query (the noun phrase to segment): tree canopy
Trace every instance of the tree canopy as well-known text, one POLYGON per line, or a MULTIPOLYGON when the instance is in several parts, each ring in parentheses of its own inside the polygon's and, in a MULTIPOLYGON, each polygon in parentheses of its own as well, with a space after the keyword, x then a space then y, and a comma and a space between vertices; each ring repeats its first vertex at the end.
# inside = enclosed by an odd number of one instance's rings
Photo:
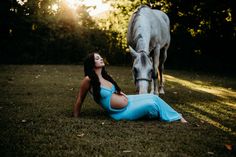
POLYGON ((208 69, 229 70, 235 70, 235 66, 233 58, 235 49, 234 47, 236 31, 235 18, 235 12, 234 7, 236 3, 232 0, 210 0, 206 1, 200 0, 178 0, 174 1, 168 0, 161 0, 157 1, 151 0, 102 0, 111 5, 112 9, 106 12, 104 17, 92 17, 89 13, 89 9, 95 6, 75 5, 71 8, 66 2, 66 0, 8 0, 1 2, 0 8, 0 30, 1 34, 0 39, 0 60, 2 64, 78 64, 82 62, 84 57, 88 52, 96 50, 106 57, 107 63, 114 64, 130 64, 132 61, 128 51, 126 38, 128 22, 132 14, 139 5, 145 4, 154 9, 159 9, 167 13, 170 19, 171 25, 171 43, 168 54, 166 65, 173 68, 195 68, 204 70, 208 69))

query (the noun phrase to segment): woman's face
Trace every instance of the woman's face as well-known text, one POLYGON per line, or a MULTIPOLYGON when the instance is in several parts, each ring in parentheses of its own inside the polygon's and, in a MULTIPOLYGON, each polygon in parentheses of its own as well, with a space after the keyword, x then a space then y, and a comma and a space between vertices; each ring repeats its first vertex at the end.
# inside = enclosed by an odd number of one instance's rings
POLYGON ((99 54, 95 53, 94 56, 95 68, 101 68, 105 66, 103 59, 99 54))

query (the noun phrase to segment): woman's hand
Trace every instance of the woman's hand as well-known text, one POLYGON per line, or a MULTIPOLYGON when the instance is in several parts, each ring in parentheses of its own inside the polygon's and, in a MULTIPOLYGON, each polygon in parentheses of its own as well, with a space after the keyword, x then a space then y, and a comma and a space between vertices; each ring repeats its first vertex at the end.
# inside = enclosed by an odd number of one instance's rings
POLYGON ((125 93, 121 92, 118 94, 122 95, 127 99, 128 99, 127 95, 125 93))
POLYGON ((120 92, 112 94, 110 101, 110 104, 112 108, 118 109, 123 108, 128 105, 128 99, 127 95, 122 92, 120 92))
POLYGON ((81 114, 77 111, 75 111, 72 113, 74 118, 75 116, 76 118, 80 116, 78 115, 81 114))

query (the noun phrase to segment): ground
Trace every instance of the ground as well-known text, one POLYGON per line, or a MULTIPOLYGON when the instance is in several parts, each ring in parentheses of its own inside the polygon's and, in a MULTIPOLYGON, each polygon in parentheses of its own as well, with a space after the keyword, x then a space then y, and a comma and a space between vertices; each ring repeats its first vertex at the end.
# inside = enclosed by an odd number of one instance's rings
MULTIPOLYGON (((83 156, 142 156, 174 157, 178 156, 183 157, 198 157, 203 156, 226 157, 235 156, 232 152, 226 149, 225 144, 236 144, 236 78, 212 74, 206 74, 198 72, 191 72, 165 69, 165 95, 159 96, 162 98, 175 109, 182 114, 190 122, 186 125, 179 122, 168 123, 157 120, 151 120, 143 119, 135 121, 115 121, 108 117, 105 112, 92 100, 91 96, 87 96, 83 105, 81 118, 72 118, 72 110, 83 74, 83 67, 79 65, 0 65, 0 91, 1 95, 0 100, 0 152, 1 156, 22 156, 26 157, 39 156, 60 156, 64 157, 83 156)), ((126 94, 133 94, 135 90, 131 72, 131 67, 119 67, 111 66, 106 69, 111 74, 121 87, 126 94)))

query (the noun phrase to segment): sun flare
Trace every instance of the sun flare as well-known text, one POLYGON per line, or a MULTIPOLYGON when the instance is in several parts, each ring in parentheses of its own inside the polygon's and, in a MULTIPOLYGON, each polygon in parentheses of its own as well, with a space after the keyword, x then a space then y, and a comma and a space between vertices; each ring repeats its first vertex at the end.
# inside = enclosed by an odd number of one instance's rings
POLYGON ((72 9, 76 9, 79 5, 79 0, 65 0, 66 4, 72 9))
POLYGON ((88 9, 88 14, 89 12, 90 16, 95 16, 108 10, 111 8, 109 4, 101 2, 103 1, 101 0, 65 0, 68 6, 72 9, 76 9, 79 5, 83 5, 91 7, 91 8, 88 9))

